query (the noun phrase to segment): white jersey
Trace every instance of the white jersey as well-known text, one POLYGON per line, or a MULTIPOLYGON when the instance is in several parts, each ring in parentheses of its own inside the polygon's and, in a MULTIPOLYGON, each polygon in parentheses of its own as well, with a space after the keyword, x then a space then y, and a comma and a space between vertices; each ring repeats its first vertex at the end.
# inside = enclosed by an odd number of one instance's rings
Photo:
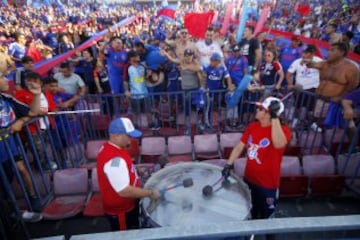
MULTIPOLYGON (((317 88, 319 85, 320 78, 320 74, 318 70, 313 68, 308 68, 305 64, 301 64, 302 58, 295 60, 290 66, 287 72, 292 73, 292 74, 296 72, 296 84, 300 85, 305 90, 313 88, 317 88)), ((317 62, 319 62, 324 61, 321 58, 314 56, 312 60, 312 61, 317 62)))
POLYGON ((223 54, 220 46, 217 42, 213 41, 210 45, 205 44, 205 40, 199 40, 195 45, 198 50, 199 54, 199 61, 201 66, 205 67, 209 66, 210 62, 210 59, 214 52, 215 53, 219 53, 223 59, 223 54))
MULTIPOLYGON (((46 113, 48 112, 49 105, 48 101, 43 93, 41 93, 40 96, 40 108, 41 112, 46 113)), ((39 121, 40 125, 40 129, 44 130, 48 128, 50 123, 49 124, 49 120, 47 116, 43 116, 39 121)))

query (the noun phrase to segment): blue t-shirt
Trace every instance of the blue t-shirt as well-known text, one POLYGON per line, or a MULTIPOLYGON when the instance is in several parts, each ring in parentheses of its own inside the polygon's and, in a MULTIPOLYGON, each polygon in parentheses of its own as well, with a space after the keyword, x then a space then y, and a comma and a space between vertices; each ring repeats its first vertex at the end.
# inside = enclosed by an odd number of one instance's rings
POLYGON ((206 87, 210 90, 218 90, 223 89, 223 79, 228 77, 230 76, 228 71, 226 67, 222 66, 217 66, 219 67, 214 68, 209 65, 210 66, 204 67, 203 68, 204 73, 205 71, 206 77, 206 87))
POLYGON ((166 66, 165 67, 165 72, 167 75, 168 82, 169 81, 177 81, 179 79, 180 75, 180 73, 179 69, 178 69, 176 64, 171 62, 167 62, 166 66))
MULTIPOLYGON (((18 101, 11 96, 6 94, 0 94, 0 131, 4 130, 10 126, 15 122, 17 118, 20 118, 28 115, 30 109, 29 109, 28 105, 18 101)), ((8 145, 13 156, 18 155, 18 149, 17 149, 13 135, 9 135, 4 139, 0 140, 0 151, 1 155, 0 162, 4 162, 10 158, 8 151, 3 141, 7 141, 8 145)))
POLYGON ((79 73, 83 80, 84 80, 85 84, 89 86, 90 85, 94 83, 94 77, 93 72, 95 68, 95 63, 94 61, 90 61, 80 60, 79 65, 79 73))
POLYGON ((301 47, 296 47, 296 48, 289 46, 290 47, 286 47, 281 50, 281 57, 280 62, 283 68, 284 73, 286 73, 293 61, 301 57, 302 55, 302 51, 301 47))
POLYGON ((246 57, 242 56, 237 57, 233 56, 232 56, 227 59, 226 58, 225 64, 231 77, 232 81, 235 85, 238 85, 241 81, 244 75, 244 69, 247 69, 248 67, 248 61, 246 57))
POLYGON ((152 70, 158 70, 162 64, 164 64, 167 60, 167 58, 166 57, 161 55, 160 53, 160 49, 154 46, 150 45, 146 45, 147 52, 145 56, 143 58, 147 67, 152 70))
MULTIPOLYGON (((13 57, 18 59, 22 59, 25 55, 26 51, 25 46, 18 44, 20 43, 14 42, 9 45, 8 54, 13 57)), ((16 66, 18 67, 22 65, 20 61, 21 60, 17 61, 16 62, 16 66)))
POLYGON ((117 51, 116 51, 111 48, 109 48, 107 52, 107 56, 106 60, 110 84, 113 94, 117 94, 122 93, 124 92, 123 87, 123 70, 126 65, 127 67, 128 59, 127 53, 125 50, 117 51))
POLYGON ((138 99, 144 98, 148 94, 148 90, 145 83, 145 74, 146 68, 142 65, 132 66, 132 64, 128 69, 129 83, 130 91, 132 95, 131 98, 138 99))
POLYGON ((58 42, 57 38, 55 33, 49 32, 48 32, 45 37, 45 40, 46 44, 50 46, 53 50, 57 49, 59 45, 58 42))

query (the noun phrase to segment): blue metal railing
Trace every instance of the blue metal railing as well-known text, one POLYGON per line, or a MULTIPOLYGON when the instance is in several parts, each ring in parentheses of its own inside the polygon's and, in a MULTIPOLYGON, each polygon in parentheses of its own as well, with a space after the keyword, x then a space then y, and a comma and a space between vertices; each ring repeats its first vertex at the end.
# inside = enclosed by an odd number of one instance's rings
MULTIPOLYGON (((108 138, 107 127, 112 118, 121 116, 138 117, 135 123, 147 136, 152 135, 160 136, 181 135, 185 133, 186 126, 190 127, 189 135, 202 134, 196 126, 203 113, 191 99, 199 93, 192 90, 187 97, 185 92, 153 93, 149 97, 148 109, 140 109, 140 103, 135 104, 138 108, 134 110, 126 97, 122 95, 87 95, 76 109, 100 109, 100 113, 75 113, 63 115, 54 115, 55 127, 42 130, 35 124, 36 133, 42 133, 35 136, 28 126, 35 123, 40 119, 33 119, 24 125, 22 133, 11 134, 5 130, 0 132, 0 141, 4 144, 8 159, 1 159, 0 171, 2 195, 10 202, 14 213, 20 218, 22 209, 32 210, 31 202, 29 198, 29 182, 31 183, 36 197, 40 199, 43 206, 52 198, 53 191, 50 179, 55 169, 51 169, 52 163, 56 163, 58 169, 76 167, 86 162, 84 151, 87 141, 108 138), (18 170, 17 163, 19 155, 24 163, 23 171, 27 172, 30 180, 26 182, 22 171, 18 170), (155 119, 160 126, 160 130, 150 130, 148 123, 155 119), (10 135, 17 144, 17 153, 15 155, 9 140, 10 135), (14 174, 16 178, 6 177, 14 174), (25 199, 25 206, 20 202, 25 199), (4 167, 6 165, 10 166, 10 170, 4 167), (146 114, 150 115, 148 119, 146 114)), ((283 116, 284 123, 291 124, 294 118, 300 118, 300 123, 291 131, 298 137, 294 144, 301 146, 302 154, 317 153, 333 154, 335 161, 337 174, 346 175, 349 187, 354 187, 360 173, 360 158, 356 159, 359 143, 360 125, 357 121, 355 128, 350 129, 348 123, 341 127, 326 128, 323 124, 327 101, 320 103, 317 107, 313 106, 318 100, 315 94, 308 92, 293 92, 284 102, 286 110, 283 116), (315 121, 322 131, 314 131, 308 126, 315 121), (352 136, 348 134, 350 130, 354 133, 352 136)), ((211 110, 209 115, 209 119, 214 128, 214 132, 219 134, 228 131, 242 131, 243 129, 233 127, 227 128, 227 123, 233 121, 245 126, 253 119, 256 111, 252 102, 260 100, 262 92, 253 93, 245 92, 238 105, 238 114, 226 114, 229 109, 224 100, 226 92, 222 91, 210 92, 213 98, 208 102, 211 110)), ((282 96, 289 93, 282 92, 282 96)))

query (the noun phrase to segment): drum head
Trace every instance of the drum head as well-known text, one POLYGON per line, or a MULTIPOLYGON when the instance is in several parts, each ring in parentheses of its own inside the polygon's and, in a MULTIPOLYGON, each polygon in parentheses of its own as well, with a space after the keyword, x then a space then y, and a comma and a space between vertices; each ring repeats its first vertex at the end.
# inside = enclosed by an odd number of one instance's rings
POLYGON ((221 178, 221 168, 212 164, 202 163, 180 163, 165 168, 152 175, 146 183, 144 188, 151 189, 162 189, 181 184, 186 179, 192 178, 193 185, 186 188, 182 185, 166 192, 163 198, 156 201, 152 201, 148 198, 142 199, 141 204, 142 213, 144 217, 150 220, 153 226, 174 226, 194 224, 222 223, 232 221, 246 220, 249 216, 251 205, 251 201, 250 192, 246 184, 232 175, 229 179, 230 183, 229 186, 223 186, 221 181, 217 181, 221 178), (203 195, 203 190, 206 185, 211 186, 212 193, 207 197, 203 195), (219 182, 216 185, 212 186, 215 182, 219 182))

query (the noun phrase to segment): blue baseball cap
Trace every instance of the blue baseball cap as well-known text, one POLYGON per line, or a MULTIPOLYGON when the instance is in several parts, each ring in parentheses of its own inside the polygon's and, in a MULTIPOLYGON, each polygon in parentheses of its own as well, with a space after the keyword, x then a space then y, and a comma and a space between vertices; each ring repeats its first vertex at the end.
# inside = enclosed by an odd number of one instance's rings
POLYGON ((142 132, 136 129, 135 128, 133 124, 129 118, 118 118, 111 121, 111 122, 109 126, 109 133, 112 134, 125 134, 129 136, 134 138, 138 138, 142 136, 142 132))
POLYGON ((222 58, 220 54, 216 52, 214 53, 213 53, 210 59, 211 60, 217 61, 221 61, 222 58))

